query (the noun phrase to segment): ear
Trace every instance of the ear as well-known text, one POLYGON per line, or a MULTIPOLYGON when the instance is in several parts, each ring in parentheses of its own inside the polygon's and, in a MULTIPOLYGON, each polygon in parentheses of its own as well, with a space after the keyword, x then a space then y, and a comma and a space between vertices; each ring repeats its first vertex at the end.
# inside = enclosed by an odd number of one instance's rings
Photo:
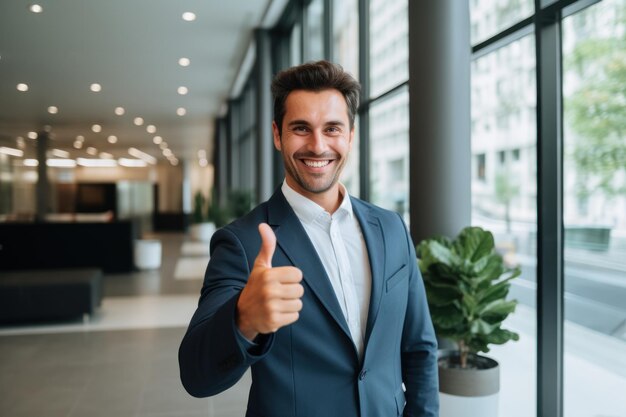
POLYGON ((281 140, 279 131, 278 126, 277 126, 275 121, 272 122, 273 138, 275 148, 279 151, 282 151, 281 146, 281 140))

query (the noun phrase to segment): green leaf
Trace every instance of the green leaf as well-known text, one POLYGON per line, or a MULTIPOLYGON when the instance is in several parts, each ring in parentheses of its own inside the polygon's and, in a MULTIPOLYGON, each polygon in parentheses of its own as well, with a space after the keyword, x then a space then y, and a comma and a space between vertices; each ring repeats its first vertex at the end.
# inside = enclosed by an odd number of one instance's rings
POLYGON ((462 314, 459 309, 453 306, 449 305, 448 306, 438 307, 431 307, 431 315, 435 326, 442 328, 451 328, 456 326, 462 323, 464 319, 462 314))
POLYGON ((500 315, 506 316, 515 310, 517 302, 513 300, 509 301, 502 299, 498 299, 487 304, 482 305, 478 312, 481 316, 500 315))
POLYGON ((471 332, 474 333, 483 335, 487 335, 492 332, 496 329, 498 328, 499 324, 490 324, 480 319, 478 319, 471 324, 471 332))
POLYGON ((504 329, 498 328, 493 331, 488 337, 489 343, 501 345, 511 340, 515 341, 519 340, 519 336, 517 333, 509 331, 504 329))
POLYGON ((466 227, 461 232, 453 243, 453 249, 460 257, 468 260, 471 262, 475 262, 491 253, 495 248, 493 236, 490 232, 486 231, 479 227, 466 227))
POLYGON ((440 306, 451 304, 455 299, 460 298, 462 294, 456 286, 429 281, 425 283, 429 305, 440 306))

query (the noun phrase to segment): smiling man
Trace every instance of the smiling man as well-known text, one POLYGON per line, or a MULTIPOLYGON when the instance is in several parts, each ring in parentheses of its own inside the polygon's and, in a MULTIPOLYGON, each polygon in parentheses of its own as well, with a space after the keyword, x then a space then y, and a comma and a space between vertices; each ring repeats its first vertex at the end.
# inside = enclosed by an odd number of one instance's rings
POLYGON ((286 175, 282 185, 269 200, 213 235, 210 258, 198 307, 179 349, 181 380, 189 393, 198 397, 214 395, 232 387, 251 366, 252 382, 246 416, 281 417, 438 416, 437 346, 412 242, 400 216, 350 196, 339 180, 353 144, 355 115, 358 107, 360 85, 337 65, 321 61, 294 67, 277 74, 271 86, 274 99, 273 135, 275 148, 282 153, 286 175))

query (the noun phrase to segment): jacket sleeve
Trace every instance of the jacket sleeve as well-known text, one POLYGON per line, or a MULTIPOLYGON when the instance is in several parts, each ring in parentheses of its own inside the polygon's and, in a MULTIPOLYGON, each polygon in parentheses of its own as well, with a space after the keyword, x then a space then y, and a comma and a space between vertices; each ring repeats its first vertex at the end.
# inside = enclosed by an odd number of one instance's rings
POLYGON ((248 368, 267 354, 271 347, 274 339, 273 335, 262 338, 259 343, 251 349, 242 340, 235 323, 236 306, 240 293, 247 281, 250 272, 247 255, 241 242, 235 234, 226 227, 216 232, 211 241, 211 256, 205 276, 199 304, 179 349, 179 363, 181 380, 188 393, 196 397, 205 397, 217 394, 233 386, 243 375, 248 368))
POLYGON ((438 371, 437 360, 437 342, 428 307, 423 280, 417 264, 415 249, 412 241, 405 226, 404 231, 406 237, 408 249, 409 281, 409 292, 407 309, 402 338, 402 373, 403 381, 406 387, 406 403, 404 411, 404 417, 439 417, 438 371))

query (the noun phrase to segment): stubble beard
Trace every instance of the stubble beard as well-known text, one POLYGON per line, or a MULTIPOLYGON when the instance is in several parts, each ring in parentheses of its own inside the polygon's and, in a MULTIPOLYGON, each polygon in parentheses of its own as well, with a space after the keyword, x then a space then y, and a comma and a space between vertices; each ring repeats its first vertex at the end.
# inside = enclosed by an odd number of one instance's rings
MULTIPOLYGON (((319 184, 313 179, 312 181, 307 179, 304 174, 302 176, 294 166, 299 162, 296 158, 290 159, 281 152, 283 157, 284 165, 285 169, 290 177, 304 190, 313 194, 321 194, 329 190, 338 183, 340 175, 343 170, 346 158, 335 158, 333 162, 338 164, 334 173, 330 176, 329 180, 319 184)), ((328 174, 307 174, 307 176, 322 178, 328 174)))

